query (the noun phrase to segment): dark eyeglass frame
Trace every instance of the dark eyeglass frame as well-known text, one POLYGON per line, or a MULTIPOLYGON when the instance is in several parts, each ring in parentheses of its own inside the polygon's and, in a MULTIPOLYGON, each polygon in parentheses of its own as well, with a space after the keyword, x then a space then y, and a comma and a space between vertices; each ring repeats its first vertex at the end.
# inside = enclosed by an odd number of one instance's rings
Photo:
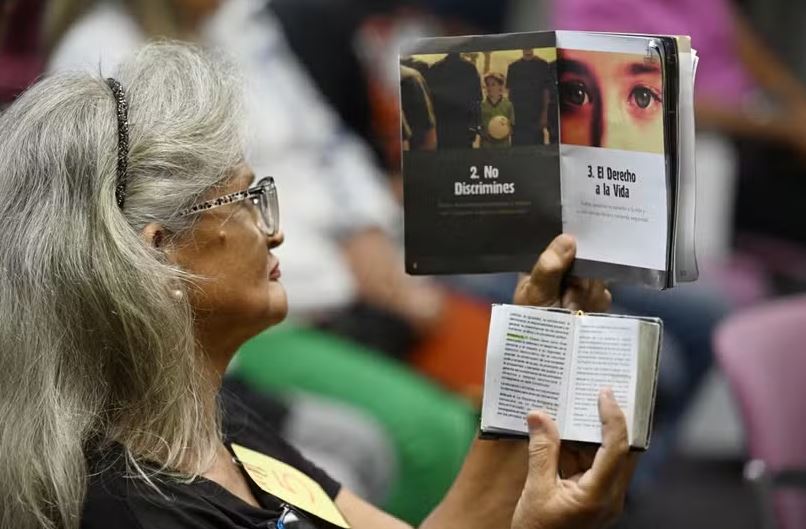
POLYGON ((198 213, 244 200, 250 199, 258 210, 263 224, 268 236, 275 236, 279 230, 279 205, 276 186, 272 176, 262 177, 255 185, 245 190, 229 194, 194 205, 179 212, 180 217, 198 213))

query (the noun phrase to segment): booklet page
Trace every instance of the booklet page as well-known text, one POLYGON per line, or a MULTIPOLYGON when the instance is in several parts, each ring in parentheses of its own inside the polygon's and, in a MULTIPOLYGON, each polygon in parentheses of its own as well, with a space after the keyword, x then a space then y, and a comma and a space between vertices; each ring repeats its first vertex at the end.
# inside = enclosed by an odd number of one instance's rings
POLYGON ((667 270, 668 220, 669 216, 664 138, 664 104, 663 65, 658 54, 649 48, 650 38, 570 32, 557 32, 557 58, 563 231, 574 234, 578 244, 577 258, 661 271, 667 270))
POLYGON ((655 270, 666 270, 668 210, 663 156, 658 154, 626 152, 588 147, 561 145, 562 163, 563 228, 566 233, 574 233, 578 246, 577 258, 625 265, 655 270))
POLYGON ((493 308, 490 339, 488 345, 483 416, 495 419, 490 423, 496 427, 516 431, 526 431, 526 416, 529 411, 539 409, 547 412, 555 418, 562 415, 564 387, 569 365, 569 348, 573 333, 572 323, 573 315, 536 310, 522 307, 500 305, 493 308))
POLYGON ((598 394, 603 387, 610 387, 614 392, 617 400, 625 414, 631 441, 632 437, 632 421, 634 414, 634 400, 636 384, 640 321, 635 319, 588 316, 579 316, 576 321, 576 347, 569 375, 570 380, 566 413, 561 428, 562 438, 601 443, 601 424, 598 412, 598 394))
POLYGON ((558 123, 555 107, 556 51, 553 32, 424 39, 411 46, 401 58, 402 163, 404 190, 406 271, 411 274, 471 273, 530 270, 540 250, 562 231, 558 123))
POLYGON ((679 148, 680 164, 680 173, 677 210, 677 236, 675 240, 675 282, 688 282, 696 280, 699 275, 696 255, 695 238, 696 227, 695 222, 696 197, 695 136, 694 104, 693 100, 694 78, 697 62, 696 51, 691 49, 690 53, 680 53, 680 93, 679 100, 680 134, 679 148))

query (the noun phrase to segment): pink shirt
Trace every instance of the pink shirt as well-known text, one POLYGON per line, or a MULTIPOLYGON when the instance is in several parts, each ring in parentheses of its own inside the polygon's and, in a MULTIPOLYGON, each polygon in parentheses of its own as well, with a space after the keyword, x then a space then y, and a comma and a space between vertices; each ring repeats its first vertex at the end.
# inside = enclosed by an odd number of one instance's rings
POLYGON ((691 35, 692 47, 696 49, 700 59, 697 74, 695 92, 698 98, 715 99, 723 104, 738 104, 753 90, 754 85, 740 59, 736 48, 732 9, 727 0, 554 0, 554 28, 559 29, 680 35, 691 35))

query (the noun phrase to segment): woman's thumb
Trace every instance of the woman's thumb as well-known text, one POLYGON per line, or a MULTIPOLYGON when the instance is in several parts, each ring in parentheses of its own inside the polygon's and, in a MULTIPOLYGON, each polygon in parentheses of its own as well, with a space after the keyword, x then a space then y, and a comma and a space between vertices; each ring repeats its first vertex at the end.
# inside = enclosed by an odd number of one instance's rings
POLYGON ((529 455, 527 480, 545 490, 556 482, 558 469, 560 449, 560 437, 555 423, 552 418, 543 412, 533 411, 527 415, 527 422, 529 429, 529 455))

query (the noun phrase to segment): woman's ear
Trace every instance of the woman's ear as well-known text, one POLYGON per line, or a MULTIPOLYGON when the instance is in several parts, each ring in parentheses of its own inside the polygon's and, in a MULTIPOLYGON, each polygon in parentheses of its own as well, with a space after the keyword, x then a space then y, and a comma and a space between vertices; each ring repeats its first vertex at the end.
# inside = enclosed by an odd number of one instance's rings
POLYGON ((170 238, 170 233, 163 225, 153 222, 146 225, 140 233, 140 238, 149 248, 162 254, 166 257, 169 262, 176 264, 177 257, 176 252, 177 250, 170 238))
POLYGON ((141 239, 146 245, 155 250, 162 250, 165 242, 165 230, 163 226, 157 223, 152 222, 144 227, 140 234, 141 239))

